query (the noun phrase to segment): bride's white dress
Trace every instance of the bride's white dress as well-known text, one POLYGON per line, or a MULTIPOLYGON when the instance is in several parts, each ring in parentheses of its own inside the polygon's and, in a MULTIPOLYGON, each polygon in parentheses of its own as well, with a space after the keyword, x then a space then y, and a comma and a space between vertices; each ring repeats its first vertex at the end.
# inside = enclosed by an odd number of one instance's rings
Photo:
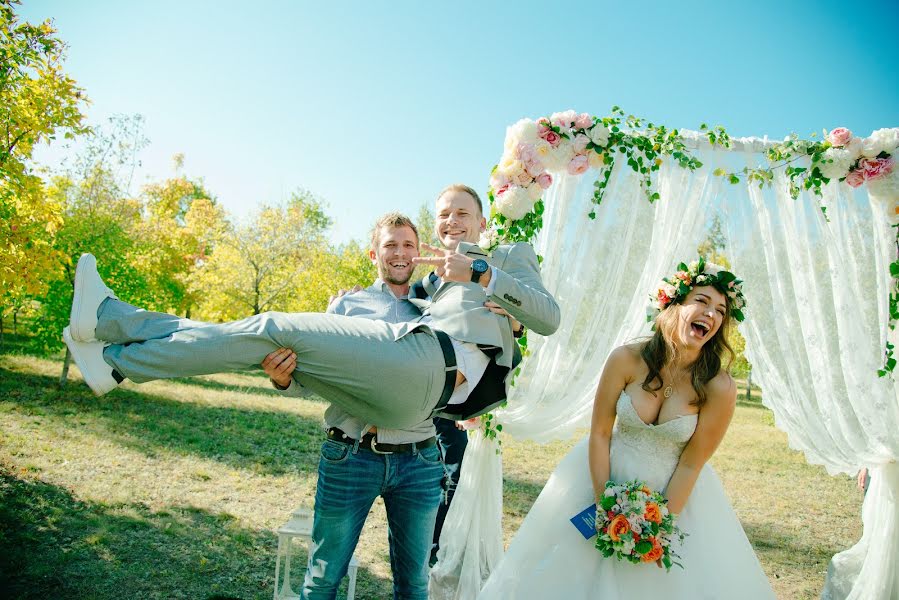
MULTIPOLYGON (((595 539, 586 540, 568 520, 594 501, 585 439, 575 446, 558 466, 525 519, 502 560, 482 589, 479 600, 563 599, 567 600, 643 598, 688 599, 763 599, 775 596, 717 476, 709 465, 704 467, 679 518, 679 527, 689 535, 677 551, 684 569, 674 566, 669 573, 653 564, 636 564, 603 557, 593 546, 595 539)), ((629 396, 623 392, 617 403, 617 416, 610 447, 611 479, 617 481, 642 480, 654 489, 664 489, 678 462, 681 453, 694 431, 698 417, 694 415, 682 416, 658 425, 648 425, 640 419, 629 396)))

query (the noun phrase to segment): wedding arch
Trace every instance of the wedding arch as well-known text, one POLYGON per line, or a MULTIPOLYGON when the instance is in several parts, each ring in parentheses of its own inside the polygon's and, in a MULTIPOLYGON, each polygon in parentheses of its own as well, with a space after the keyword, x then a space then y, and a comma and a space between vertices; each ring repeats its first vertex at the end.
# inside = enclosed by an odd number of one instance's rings
POLYGON ((508 407, 489 418, 487 429, 472 433, 460 482, 443 531, 439 561, 431 575, 432 599, 473 599, 502 554, 502 468, 495 430, 541 442, 570 437, 577 428, 588 425, 593 393, 606 355, 617 345, 646 333, 647 294, 684 257, 694 256, 712 214, 720 219, 732 270, 742 277, 748 317, 741 327, 754 378, 765 391, 763 402, 773 411, 776 426, 787 433, 790 446, 833 475, 869 468, 873 479, 863 506, 864 531, 859 543, 830 560, 823 598, 886 599, 899 597, 899 388, 895 374, 899 291, 899 128, 881 129, 862 139, 839 127, 819 139, 731 138, 723 128, 701 126, 699 131, 670 129, 626 114, 616 107, 607 118, 568 111, 535 120, 523 119, 507 129, 503 155, 490 177, 491 227, 480 242, 488 250, 503 241, 531 240, 543 259, 543 281, 562 307, 562 325, 553 336, 528 340, 526 359, 510 393, 508 407))

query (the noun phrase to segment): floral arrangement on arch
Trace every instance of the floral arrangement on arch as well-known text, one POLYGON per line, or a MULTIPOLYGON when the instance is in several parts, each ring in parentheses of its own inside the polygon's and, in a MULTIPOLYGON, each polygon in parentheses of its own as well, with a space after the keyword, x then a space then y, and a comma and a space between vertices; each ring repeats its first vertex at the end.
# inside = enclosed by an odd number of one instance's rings
MULTIPOLYGON (((502 157, 491 172, 488 196, 491 207, 491 224, 478 243, 487 252, 504 242, 532 241, 541 228, 544 209, 543 194, 559 172, 580 175, 592 168, 601 172, 594 184, 593 204, 599 206, 616 160, 623 160, 639 176, 641 186, 649 202, 659 201, 660 195, 653 187, 652 174, 659 169, 665 157, 674 160, 683 168, 696 171, 703 164, 690 153, 678 131, 625 113, 616 105, 609 116, 602 118, 569 110, 532 120, 524 119, 507 128, 502 157)), ((734 184, 744 181, 762 186, 773 184, 775 170, 783 169, 788 178, 791 196, 796 199, 803 188, 821 197, 823 186, 834 180, 856 187, 866 184, 872 198, 883 205, 887 218, 896 231, 896 247, 899 254, 899 144, 899 128, 878 129, 866 138, 857 138, 847 128, 838 127, 824 134, 824 140, 804 140, 793 134, 765 152, 769 165, 733 172, 717 169, 713 172, 734 184), (793 166, 800 159, 809 159, 808 166, 793 166)), ((889 301, 889 328, 893 329, 899 320, 899 260, 898 256, 889 266, 892 282, 889 301)), ((710 129, 704 124, 699 128, 713 146, 730 147, 730 136, 721 125, 710 129)), ((891 373, 897 365, 893 345, 888 342, 880 375, 891 373)), ((596 217, 595 208, 587 216, 592 219, 596 217)))

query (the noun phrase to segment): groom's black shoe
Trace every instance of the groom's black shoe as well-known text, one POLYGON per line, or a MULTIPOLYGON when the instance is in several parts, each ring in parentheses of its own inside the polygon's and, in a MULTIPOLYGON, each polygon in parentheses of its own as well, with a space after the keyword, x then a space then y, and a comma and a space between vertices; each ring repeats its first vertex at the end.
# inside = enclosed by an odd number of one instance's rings
POLYGON ((70 314, 69 337, 78 342, 91 342, 96 340, 95 333, 98 319, 97 314, 100 305, 107 297, 116 298, 115 294, 105 285, 96 268, 96 260, 94 256, 86 253, 80 257, 75 272, 73 301, 70 314))

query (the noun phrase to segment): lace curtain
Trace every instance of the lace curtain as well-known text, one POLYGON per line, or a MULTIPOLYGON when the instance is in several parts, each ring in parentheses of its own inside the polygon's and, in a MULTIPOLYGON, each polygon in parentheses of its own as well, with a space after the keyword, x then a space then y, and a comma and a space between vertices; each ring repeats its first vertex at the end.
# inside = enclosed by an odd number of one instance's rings
MULTIPOLYGON (((762 161, 763 140, 735 140, 736 152, 700 151, 704 166, 692 173, 666 163, 655 180, 663 200, 649 204, 634 173, 628 167, 614 169, 603 202, 590 220, 594 176, 573 177, 561 173, 547 192, 543 231, 535 245, 544 258, 543 281, 562 307, 562 325, 552 337, 529 337, 531 352, 510 394, 509 407, 496 415, 508 435, 541 442, 570 437, 577 428, 588 426, 593 395, 605 358, 615 346, 650 333, 645 318, 648 296, 660 278, 673 272, 678 261, 692 259, 714 213, 721 219, 732 269, 743 278, 748 318, 740 328, 747 340, 746 354, 778 426, 788 434, 790 445, 832 473, 855 473, 862 465, 871 468, 873 482, 864 508, 865 533, 857 546, 833 558, 825 589, 825 598, 899 598, 899 579, 894 572, 899 559, 899 400, 899 384, 878 377, 887 319, 888 262, 894 251, 884 212, 877 201, 844 185, 826 186, 827 220, 819 207, 819 199, 805 194, 793 201, 781 176, 771 188, 730 184, 711 174, 719 166, 732 169, 762 161)), ((501 458, 494 443, 476 432, 467 451, 458 490, 445 525, 438 564, 431 574, 432 599, 473 599, 501 555, 501 458)))

